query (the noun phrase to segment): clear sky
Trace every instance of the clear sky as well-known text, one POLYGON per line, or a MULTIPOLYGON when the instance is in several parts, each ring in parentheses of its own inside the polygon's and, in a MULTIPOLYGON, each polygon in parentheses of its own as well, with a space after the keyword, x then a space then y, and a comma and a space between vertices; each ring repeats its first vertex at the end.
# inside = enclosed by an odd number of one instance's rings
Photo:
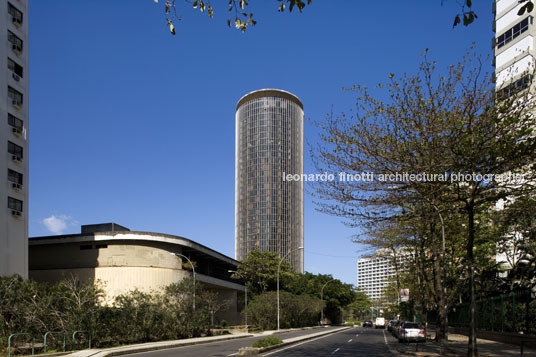
MULTIPOLYGON (((414 73, 418 67, 421 52, 427 48, 442 68, 459 60, 469 45, 475 41, 480 54, 491 55, 492 22, 491 1, 474 1, 478 18, 472 26, 452 28, 454 16, 460 9, 457 0, 410 0, 404 1, 316 0, 300 14, 277 13, 277 0, 250 0, 250 8, 259 23, 244 34, 227 27, 226 1, 214 0, 215 18, 211 20, 179 0, 184 19, 176 24, 177 36, 171 36, 165 25, 163 6, 150 0, 94 0, 88 1, 30 0, 30 236, 79 233, 81 224, 116 222, 133 230, 157 232, 184 236, 234 258, 234 180, 235 110, 238 99, 247 92, 262 88, 280 88, 296 94, 304 102, 306 140, 315 144, 318 135, 310 120, 321 120, 333 107, 334 112, 346 111, 352 107, 353 97, 340 89, 358 83, 370 86, 387 79, 389 73, 414 73)), ((342 225, 341 219, 316 212, 310 196, 305 194, 305 270, 315 273, 329 274, 348 283, 356 284, 356 261, 366 248, 350 241, 358 231, 342 225)), ((305 173, 315 173, 306 148, 305 173)))

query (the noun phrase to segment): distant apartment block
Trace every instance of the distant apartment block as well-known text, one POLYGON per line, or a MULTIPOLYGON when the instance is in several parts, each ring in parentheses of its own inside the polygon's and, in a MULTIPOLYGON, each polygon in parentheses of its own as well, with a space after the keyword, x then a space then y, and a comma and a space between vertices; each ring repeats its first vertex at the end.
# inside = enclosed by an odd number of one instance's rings
MULTIPOLYGON (((359 259, 357 263, 357 287, 363 291, 371 300, 380 300, 384 295, 385 290, 388 286, 393 284, 393 282, 396 277, 396 270, 393 264, 393 254, 390 250, 384 249, 379 249, 373 256, 359 259)), ((408 268, 404 263, 411 254, 399 248, 396 253, 397 265, 401 273, 408 268)))
POLYGON ((0 66, 4 68, 0 90, 0 120, 1 136, 0 141, 4 147, 4 154, 0 156, 0 167, 3 172, 0 176, 0 198, 3 202, 4 207, 0 211, 0 275, 7 275, 18 274, 24 277, 28 277, 28 128, 29 124, 28 93, 28 0, 0 0, 1 13, 0 22, 0 30, 3 34, 4 47, 0 51, 0 66))

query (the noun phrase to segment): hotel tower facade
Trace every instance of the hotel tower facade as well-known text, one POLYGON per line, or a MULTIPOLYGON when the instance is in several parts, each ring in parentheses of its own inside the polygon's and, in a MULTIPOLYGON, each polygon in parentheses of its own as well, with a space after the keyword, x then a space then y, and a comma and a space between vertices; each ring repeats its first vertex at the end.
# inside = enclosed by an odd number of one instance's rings
POLYGON ((296 272, 303 273, 303 248, 303 181, 284 181, 284 174, 303 174, 303 120, 304 116, 303 105, 298 97, 286 91, 275 89, 261 89, 247 94, 238 101, 236 111, 236 163, 235 172, 236 176, 235 205, 235 259, 244 260, 250 251, 255 250, 276 252, 282 257, 287 257, 296 272))

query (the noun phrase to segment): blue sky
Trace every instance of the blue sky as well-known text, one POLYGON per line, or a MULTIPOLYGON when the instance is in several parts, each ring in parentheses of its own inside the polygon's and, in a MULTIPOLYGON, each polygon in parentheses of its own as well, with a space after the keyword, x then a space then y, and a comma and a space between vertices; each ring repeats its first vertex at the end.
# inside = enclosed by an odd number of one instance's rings
MULTIPOLYGON (((214 1, 216 17, 212 20, 178 0, 184 18, 176 24, 177 36, 171 36, 165 25, 163 6, 150 0, 129 0, 55 1, 30 0, 30 236, 80 232, 80 224, 115 222, 134 230, 158 232, 184 236, 230 256, 234 257, 234 177, 235 109, 237 100, 247 92, 262 88, 280 88, 298 95, 304 104, 306 140, 315 144, 318 134, 310 121, 325 118, 333 106, 335 113, 352 108, 353 97, 340 89, 358 83, 371 86, 386 79, 389 73, 414 73, 418 67, 421 52, 427 48, 442 68, 459 60, 469 45, 476 41, 478 53, 491 54, 492 22, 491 1, 475 1, 478 18, 470 27, 452 29, 453 18, 460 8, 456 0, 389 1, 316 0, 300 14, 278 13, 276 0, 250 0, 250 8, 259 23, 244 34, 227 27, 226 1, 214 1)), ((351 236, 359 232, 342 225, 341 219, 316 212, 310 196, 305 197, 305 270, 315 273, 329 274, 348 283, 356 284, 356 259, 367 248, 351 242, 351 236)), ((305 173, 315 173, 306 149, 305 173)))

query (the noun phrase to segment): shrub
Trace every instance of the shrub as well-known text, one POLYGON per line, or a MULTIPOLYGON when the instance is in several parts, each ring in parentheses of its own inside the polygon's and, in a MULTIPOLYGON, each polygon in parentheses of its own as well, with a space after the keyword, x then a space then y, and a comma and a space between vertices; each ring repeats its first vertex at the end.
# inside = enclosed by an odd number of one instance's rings
POLYGON ((276 336, 270 336, 258 341, 257 341, 252 344, 252 347, 261 348, 267 347, 280 344, 283 343, 283 342, 280 337, 276 336))

